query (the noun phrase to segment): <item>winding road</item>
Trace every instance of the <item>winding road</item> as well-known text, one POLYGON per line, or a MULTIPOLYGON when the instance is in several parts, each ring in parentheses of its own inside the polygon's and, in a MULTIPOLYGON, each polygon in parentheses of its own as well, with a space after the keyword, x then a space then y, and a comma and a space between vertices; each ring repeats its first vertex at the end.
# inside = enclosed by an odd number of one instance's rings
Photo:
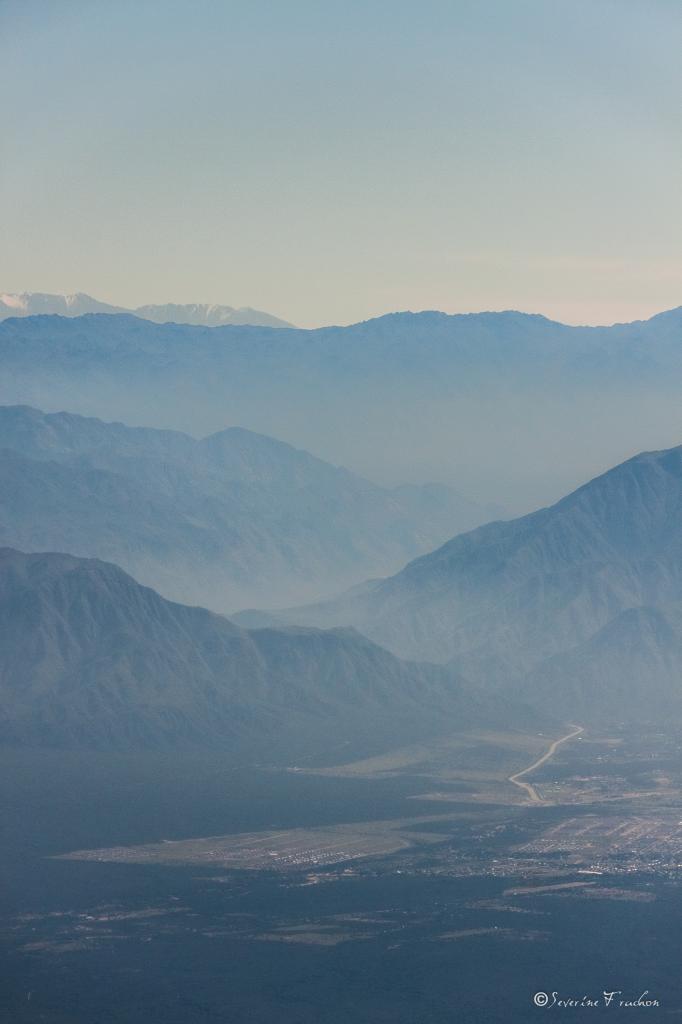
POLYGON ((518 781, 524 776, 532 772, 543 764, 553 756, 558 748, 560 746, 584 731, 584 727, 573 725, 570 733, 552 742, 545 753, 541 757, 528 767, 508 777, 508 781, 525 791, 529 797, 531 802, 539 804, 543 802, 533 785, 527 782, 518 781))

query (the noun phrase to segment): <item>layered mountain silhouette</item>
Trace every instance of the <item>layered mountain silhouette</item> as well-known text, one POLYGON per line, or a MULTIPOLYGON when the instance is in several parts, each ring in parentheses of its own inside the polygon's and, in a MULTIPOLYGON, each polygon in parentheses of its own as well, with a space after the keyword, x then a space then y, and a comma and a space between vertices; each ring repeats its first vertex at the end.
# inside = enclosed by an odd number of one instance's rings
POLYGON ((74 317, 90 313, 103 313, 108 314, 131 313, 141 318, 159 323, 175 323, 214 326, 230 324, 267 326, 278 328, 292 326, 286 321, 250 307, 234 308, 230 306, 211 304, 175 304, 145 305, 132 309, 99 301, 84 293, 61 295, 42 293, 0 294, 0 319, 38 315, 55 315, 74 317))
MULTIPOLYGON (((553 506, 513 521, 492 523, 457 537, 432 553, 414 560, 395 576, 361 585, 337 600, 308 609, 297 610, 270 619, 322 625, 352 625, 399 655, 447 662, 480 690, 521 694, 535 705, 572 717, 649 717, 682 710, 682 449, 641 454, 583 486, 553 506)), ((249 614, 242 621, 266 621, 249 614)))
POLYGON ((682 381, 682 310, 673 310, 643 322, 599 328, 568 327, 537 316, 511 312, 449 316, 436 312, 393 314, 353 326, 284 331, 254 326, 208 327, 152 323, 127 314, 12 318, 0 322, 0 401, 74 412, 203 435, 217 431, 228 421, 286 441, 376 480, 421 482, 436 479, 522 512, 554 501, 581 482, 638 450, 662 447, 679 427, 678 398, 682 381))
POLYGON ((448 536, 491 517, 493 510, 480 507, 444 486, 383 488, 279 441, 234 427, 200 440, 178 432, 136 428, 63 413, 47 415, 27 407, 0 407, 0 543, 26 550, 55 550, 112 560, 168 597, 225 611, 250 604, 308 600, 346 586, 370 573, 393 571, 415 554, 430 549, 448 536))
POLYGON ((442 667, 406 663, 350 630, 268 629, 247 631, 208 611, 168 602, 111 564, 59 554, 25 554, 9 549, 0 549, 0 742, 20 745, 149 750, 161 747, 210 747, 250 757, 286 758, 348 746, 347 753, 450 731, 500 719, 500 711, 464 695, 453 672, 442 667))

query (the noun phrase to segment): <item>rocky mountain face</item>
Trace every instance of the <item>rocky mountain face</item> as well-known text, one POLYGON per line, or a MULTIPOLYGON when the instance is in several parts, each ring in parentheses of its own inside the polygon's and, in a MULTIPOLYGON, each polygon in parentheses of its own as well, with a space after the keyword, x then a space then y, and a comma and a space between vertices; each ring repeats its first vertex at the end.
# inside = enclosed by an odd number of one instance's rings
POLYGON ((0 741, 19 745, 148 750, 164 746, 213 748, 250 757, 289 758, 338 746, 377 748, 494 720, 497 712, 463 695, 458 681, 450 669, 404 662, 352 631, 290 628, 247 631, 206 610, 168 602, 111 564, 59 554, 24 554, 7 548, 0 550, 0 741))
POLYGON ((247 307, 235 308, 230 306, 210 304, 175 304, 145 305, 132 309, 99 301, 84 293, 61 295, 41 293, 23 293, 17 294, 5 293, 0 295, 0 320, 12 317, 24 317, 38 315, 58 315, 66 317, 74 317, 92 313, 116 314, 126 313, 158 323, 175 323, 214 326, 230 324, 276 327, 291 327, 289 323, 267 313, 247 307))
POLYGON ((570 716, 645 716, 664 707, 678 715, 682 688, 682 447, 637 456, 585 485, 551 507, 513 521, 492 523, 450 541, 434 552, 415 560, 394 576, 360 586, 335 601, 278 615, 273 621, 352 625, 399 655, 448 662, 477 689, 520 694, 536 705, 570 716))
POLYGON ((156 427, 171 427, 201 436, 220 430, 227 421, 285 440, 372 479, 397 482, 439 480, 522 512, 553 502, 581 482, 642 449, 667 447, 676 437, 682 370, 682 310, 673 310, 643 322, 600 328, 567 327, 542 317, 510 312, 449 316, 440 313, 394 314, 352 326, 283 331, 254 326, 201 327, 182 324, 155 324, 126 314, 14 318, 0 323, 0 400, 156 427))
POLYGON ((307 600, 346 586, 368 574, 394 570, 415 554, 427 550, 453 533, 479 523, 493 513, 443 486, 383 488, 276 440, 234 427, 200 440, 178 432, 134 428, 63 413, 47 415, 27 407, 0 407, 0 543, 28 550, 54 550, 112 560, 171 598, 210 606, 222 612, 251 604, 307 600))

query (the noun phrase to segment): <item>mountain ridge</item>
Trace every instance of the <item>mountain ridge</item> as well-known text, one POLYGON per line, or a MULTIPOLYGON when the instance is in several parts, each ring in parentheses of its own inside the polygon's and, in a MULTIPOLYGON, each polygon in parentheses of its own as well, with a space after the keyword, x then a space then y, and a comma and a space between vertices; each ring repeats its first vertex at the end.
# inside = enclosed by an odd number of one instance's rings
POLYGON ((642 322, 610 327, 578 327, 556 324, 536 315, 509 313, 450 315, 436 313, 397 314, 353 326, 284 331, 254 326, 199 327, 180 324, 161 325, 123 314, 8 319, 0 323, 0 402, 22 403, 53 411, 64 410, 204 436, 224 427, 226 413, 243 427, 321 454, 328 461, 385 483, 440 480, 520 513, 552 502, 582 481, 637 450, 662 447, 678 425, 678 396, 682 381, 682 312, 677 309, 642 322))
POLYGON ((330 741, 379 745, 456 730, 486 720, 495 721, 496 710, 465 695, 452 670, 403 662, 352 630, 321 631, 307 628, 245 630, 205 609, 169 602, 110 563, 49 552, 29 554, 2 547, 0 565, 0 741, 16 745, 114 749, 213 747, 252 756, 289 757, 324 748, 330 741))
POLYGON ((84 293, 58 294, 25 292, 25 293, 0 293, 0 320, 15 317, 25 318, 35 315, 60 315, 72 318, 88 314, 133 314, 139 318, 159 323, 179 323, 209 326, 223 326, 227 324, 266 326, 280 329, 292 327, 290 323, 272 315, 249 307, 234 307, 211 303, 167 304, 146 304, 132 309, 100 301, 84 293))
POLYGON ((491 511, 441 486, 384 488, 281 441, 234 426, 198 440, 181 432, 129 426, 63 412, 46 414, 27 406, 0 406, 0 541, 26 550, 60 549, 81 556, 99 556, 118 564, 169 597, 191 603, 205 603, 222 612, 264 600, 267 594, 317 595, 351 583, 372 571, 397 567, 412 554, 433 547, 433 542, 485 518, 491 511))
MULTIPOLYGON (((554 505, 514 520, 490 523, 456 537, 429 554, 416 558, 391 578, 370 581, 331 602, 267 615, 271 622, 295 621, 318 626, 351 625, 399 655, 446 662, 478 689, 522 695, 526 700, 570 714, 605 713, 611 701, 618 713, 646 713, 647 701, 669 700, 680 714, 682 686, 675 682, 682 665, 682 446, 642 453, 581 486, 554 505), (620 704, 616 697, 628 664, 621 655, 629 621, 651 656, 635 658, 638 684, 620 704), (572 710, 566 703, 568 692, 581 694, 572 710), (583 683, 575 682, 576 666, 582 666, 583 683), (550 688, 546 683, 547 674, 555 681, 550 688)), ((259 616, 252 610, 243 619, 255 625, 259 616)))

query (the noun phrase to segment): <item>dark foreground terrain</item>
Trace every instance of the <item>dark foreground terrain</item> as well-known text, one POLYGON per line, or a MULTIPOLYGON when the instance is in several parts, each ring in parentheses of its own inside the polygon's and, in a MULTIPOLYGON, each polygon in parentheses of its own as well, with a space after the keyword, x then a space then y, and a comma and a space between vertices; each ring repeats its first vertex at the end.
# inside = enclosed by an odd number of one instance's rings
MULTIPOLYGON (((677 739, 669 736, 591 738, 587 733, 532 775, 542 804, 531 805, 509 784, 506 803, 501 782, 486 790, 498 799, 485 802, 484 771, 470 784, 439 766, 370 764, 343 773, 229 767, 217 757, 176 759, 169 755, 131 757, 4 752, 1 763, 4 861, 2 871, 3 1021, 24 1024, 187 1024, 222 1021, 238 1024, 506 1022, 551 1018, 674 1021, 682 1011, 682 984, 679 973, 682 886, 677 882, 678 842, 677 739), (325 860, 316 843, 338 825, 356 823, 364 836, 388 822, 415 840, 390 853, 325 860), (225 867, 226 836, 269 834, 273 866, 225 867), (116 848, 158 843, 175 851, 142 863, 121 859, 116 848), (197 857, 196 847, 161 841, 220 835, 216 860, 197 857), (600 1000, 597 1007, 535 1007, 533 996, 544 992, 559 999, 600 1000), (61 855, 95 848, 99 859, 56 859, 61 855), (618 1006, 646 993, 651 1006, 618 1006), (622 992, 604 1007, 604 992, 622 992)), ((535 756, 518 753, 519 765, 535 756)))

